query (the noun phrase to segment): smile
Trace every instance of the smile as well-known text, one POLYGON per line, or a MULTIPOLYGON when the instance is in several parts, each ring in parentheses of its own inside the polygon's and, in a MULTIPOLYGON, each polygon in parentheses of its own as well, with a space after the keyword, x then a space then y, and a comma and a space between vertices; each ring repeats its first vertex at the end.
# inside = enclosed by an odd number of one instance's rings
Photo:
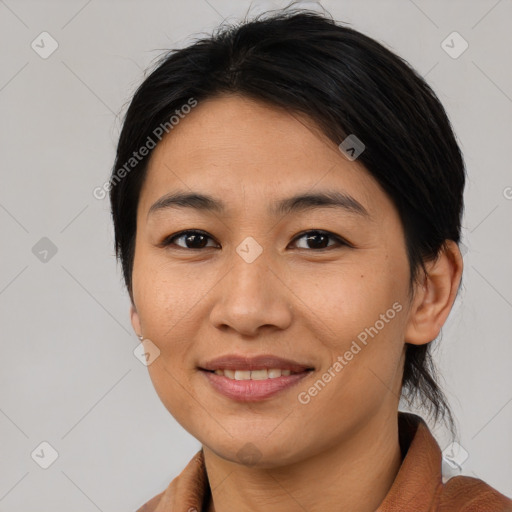
POLYGON ((293 386, 312 373, 312 370, 305 370, 295 373, 285 369, 267 369, 247 371, 248 370, 219 370, 214 371, 200 370, 214 390, 226 397, 236 401, 245 402, 254 402, 268 399, 293 386))

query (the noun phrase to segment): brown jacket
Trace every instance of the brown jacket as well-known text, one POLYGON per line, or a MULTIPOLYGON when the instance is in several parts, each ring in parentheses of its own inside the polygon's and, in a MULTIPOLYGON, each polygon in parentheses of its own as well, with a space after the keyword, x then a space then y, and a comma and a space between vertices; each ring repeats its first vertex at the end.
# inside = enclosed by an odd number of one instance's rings
MULTIPOLYGON (((479 479, 466 476, 453 477, 443 484, 441 471, 442 463, 442 454, 439 446, 422 418, 414 414, 398 412, 401 451, 404 456, 401 466, 388 493, 376 512, 512 512, 512 500, 497 491, 479 479)), ((200 449, 181 473, 169 485, 166 489, 137 510, 137 512, 204 512, 210 498, 210 490, 204 463, 203 453, 200 449)))

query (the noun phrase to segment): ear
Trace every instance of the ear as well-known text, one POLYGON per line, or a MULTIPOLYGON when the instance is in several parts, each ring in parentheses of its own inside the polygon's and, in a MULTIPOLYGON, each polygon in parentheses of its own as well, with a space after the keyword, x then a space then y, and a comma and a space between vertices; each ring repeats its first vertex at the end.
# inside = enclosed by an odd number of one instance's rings
POLYGON ((462 255, 455 241, 445 240, 445 246, 440 252, 436 260, 426 264, 427 275, 423 277, 421 283, 415 284, 415 293, 410 310, 404 338, 405 342, 416 345, 426 344, 434 340, 439 334, 450 312, 456 297, 462 275, 463 265, 462 255))
POLYGON ((142 335, 142 332, 140 320, 138 313, 133 303, 132 303, 130 307, 130 317, 132 326, 134 330, 137 335, 142 335))

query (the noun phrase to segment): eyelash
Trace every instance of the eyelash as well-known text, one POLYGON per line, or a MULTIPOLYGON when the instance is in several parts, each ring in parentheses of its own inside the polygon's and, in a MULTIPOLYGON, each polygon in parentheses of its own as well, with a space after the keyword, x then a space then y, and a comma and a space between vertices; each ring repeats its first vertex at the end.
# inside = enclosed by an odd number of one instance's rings
MULTIPOLYGON (((294 242, 309 234, 324 235, 337 241, 338 246, 329 246, 318 249, 302 248, 300 249, 318 252, 327 250, 342 246, 353 247, 351 244, 341 237, 325 230, 307 230, 296 236, 291 242, 294 242)), ((169 236, 164 239, 160 245, 162 247, 166 247, 175 246, 175 248, 180 249, 196 251, 213 247, 193 248, 183 247, 175 244, 173 241, 187 235, 191 234, 196 235, 202 235, 208 238, 213 239, 209 234, 201 230, 185 230, 169 236)))

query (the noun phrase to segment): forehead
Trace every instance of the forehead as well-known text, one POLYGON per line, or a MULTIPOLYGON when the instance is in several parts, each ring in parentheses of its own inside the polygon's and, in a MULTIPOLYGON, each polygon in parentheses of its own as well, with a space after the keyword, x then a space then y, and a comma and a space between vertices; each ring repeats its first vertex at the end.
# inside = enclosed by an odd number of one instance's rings
POLYGON ((376 182, 364 167, 356 161, 349 161, 334 144, 305 116, 237 95, 230 95, 202 101, 176 124, 155 148, 150 159, 140 201, 140 207, 147 211, 153 202, 172 190, 185 188, 222 197, 228 202, 243 198, 245 204, 279 198, 317 188, 338 190, 356 197, 368 210, 386 207, 387 198, 376 182))

